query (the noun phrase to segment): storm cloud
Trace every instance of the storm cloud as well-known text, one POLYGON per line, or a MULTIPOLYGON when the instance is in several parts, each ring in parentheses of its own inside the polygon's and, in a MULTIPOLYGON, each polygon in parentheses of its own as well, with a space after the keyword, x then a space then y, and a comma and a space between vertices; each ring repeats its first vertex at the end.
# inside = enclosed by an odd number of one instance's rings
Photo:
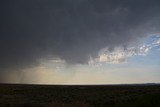
POLYGON ((0 70, 21 69, 28 67, 33 67, 39 64, 39 61, 42 59, 59 58, 66 61, 66 63, 75 64, 79 63, 82 64, 88 63, 91 55, 92 58, 96 58, 100 50, 106 47, 111 51, 116 47, 122 46, 127 47, 131 43, 138 40, 151 34, 160 33, 160 0, 94 0, 0 0, 0 18, 1 22, 0 27, 0 70))

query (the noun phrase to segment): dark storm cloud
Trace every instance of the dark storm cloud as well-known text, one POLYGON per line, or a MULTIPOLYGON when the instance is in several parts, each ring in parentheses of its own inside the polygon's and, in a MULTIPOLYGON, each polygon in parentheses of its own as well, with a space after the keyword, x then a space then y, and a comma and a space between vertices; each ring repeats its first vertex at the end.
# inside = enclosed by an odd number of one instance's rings
POLYGON ((160 29, 160 13, 159 15, 160 7, 160 0, 0 0, 0 9, 1 21, 0 28, 1 26, 0 35, 0 69, 10 68, 15 69, 33 66, 38 63, 39 59, 43 58, 47 58, 50 56, 54 57, 58 57, 64 60, 69 63, 86 63, 88 60, 90 55, 94 57, 99 50, 107 46, 112 48, 116 46, 122 45, 126 45, 130 42, 139 38, 140 37, 147 36, 148 33, 159 33, 160 29))

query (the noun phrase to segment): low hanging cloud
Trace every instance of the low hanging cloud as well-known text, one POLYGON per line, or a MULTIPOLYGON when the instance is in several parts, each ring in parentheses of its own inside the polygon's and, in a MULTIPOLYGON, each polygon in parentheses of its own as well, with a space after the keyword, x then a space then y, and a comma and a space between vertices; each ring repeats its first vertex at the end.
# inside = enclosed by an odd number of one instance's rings
MULTIPOLYGON (((56 59, 58 58, 65 61, 68 64, 87 64, 90 59, 90 55, 94 59, 98 57, 98 52, 102 49, 106 47, 110 49, 115 49, 115 51, 106 52, 105 55, 100 55, 99 61, 118 62, 125 60, 125 58, 131 56, 135 54, 141 54, 144 52, 135 52, 135 48, 129 48, 124 50, 122 47, 124 46, 128 47, 131 42, 136 41, 151 34, 160 33, 160 1, 158 0, 98 0, 39 0, 33 0, 35 1, 27 0, 0 0, 0 12, 1 16, 0 18, 1 22, 0 27, 0 72, 7 71, 17 71, 38 66, 42 60, 46 59, 56 59)), ((142 50, 147 51, 145 47, 142 50)), ((139 48, 138 51, 141 51, 139 48)))
POLYGON ((5 72, 1 73, 0 77, 0 81, 4 83, 13 83, 32 84, 59 84, 66 85, 71 84, 75 85, 80 84, 82 85, 87 84, 85 85, 92 84, 117 84, 136 83, 153 83, 159 81, 160 81, 159 74, 158 75, 159 69, 155 69, 154 68, 155 72, 152 72, 153 68, 152 70, 148 67, 147 69, 142 67, 143 68, 131 67, 132 68, 122 67, 118 66, 108 67, 104 70, 98 67, 94 66, 82 65, 78 65, 70 67, 65 67, 65 63, 57 60, 46 62, 47 64, 41 65, 37 67, 26 69, 19 71, 5 72), (71 72, 66 72, 66 71, 70 71, 71 72), (49 66, 52 65, 54 66, 49 66))
POLYGON ((140 45, 135 47, 134 46, 130 47, 117 47, 112 50, 109 50, 108 46, 107 48, 103 48, 99 53, 99 57, 94 59, 94 61, 91 57, 91 61, 90 59, 89 64, 99 63, 103 62, 115 64, 118 63, 125 62, 127 59, 128 58, 135 56, 145 56, 154 48, 158 48, 155 50, 159 50, 160 48, 160 36, 158 35, 152 35, 154 36, 150 36, 144 39, 146 40, 142 42, 145 42, 140 45))

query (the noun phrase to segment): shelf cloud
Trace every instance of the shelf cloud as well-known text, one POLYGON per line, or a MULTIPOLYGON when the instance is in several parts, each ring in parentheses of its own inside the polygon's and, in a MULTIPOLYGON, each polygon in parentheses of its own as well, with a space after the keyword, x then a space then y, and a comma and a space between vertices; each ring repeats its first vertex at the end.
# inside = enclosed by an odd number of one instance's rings
POLYGON ((7 71, 18 70, 26 68, 33 67, 37 66, 41 60, 46 59, 59 59, 63 60, 68 64, 87 64, 91 57, 94 59, 99 57, 98 61, 117 62, 122 62, 128 57, 135 55, 146 54, 150 49, 156 45, 159 45, 159 41, 148 46, 148 45, 136 48, 128 48, 130 44, 135 42, 144 37, 154 34, 160 33, 160 1, 158 0, 99 0, 101 1, 93 0, 33 0, 35 1, 27 0, 0 0, 0 12, 1 16, 0 18, 1 22, 0 27, 0 71, 7 71), (104 50, 104 55, 99 55, 99 50, 104 50))

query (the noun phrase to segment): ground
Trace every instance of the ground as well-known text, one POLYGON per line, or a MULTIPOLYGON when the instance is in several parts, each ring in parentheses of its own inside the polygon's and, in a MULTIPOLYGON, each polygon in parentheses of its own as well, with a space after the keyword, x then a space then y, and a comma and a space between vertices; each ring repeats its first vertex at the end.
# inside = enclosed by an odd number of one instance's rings
POLYGON ((137 84, 131 85, 75 85, 77 86, 69 85, 28 85, 20 84, 0 84, 0 107, 160 107, 160 85, 158 84, 147 84, 135 85, 137 84))

